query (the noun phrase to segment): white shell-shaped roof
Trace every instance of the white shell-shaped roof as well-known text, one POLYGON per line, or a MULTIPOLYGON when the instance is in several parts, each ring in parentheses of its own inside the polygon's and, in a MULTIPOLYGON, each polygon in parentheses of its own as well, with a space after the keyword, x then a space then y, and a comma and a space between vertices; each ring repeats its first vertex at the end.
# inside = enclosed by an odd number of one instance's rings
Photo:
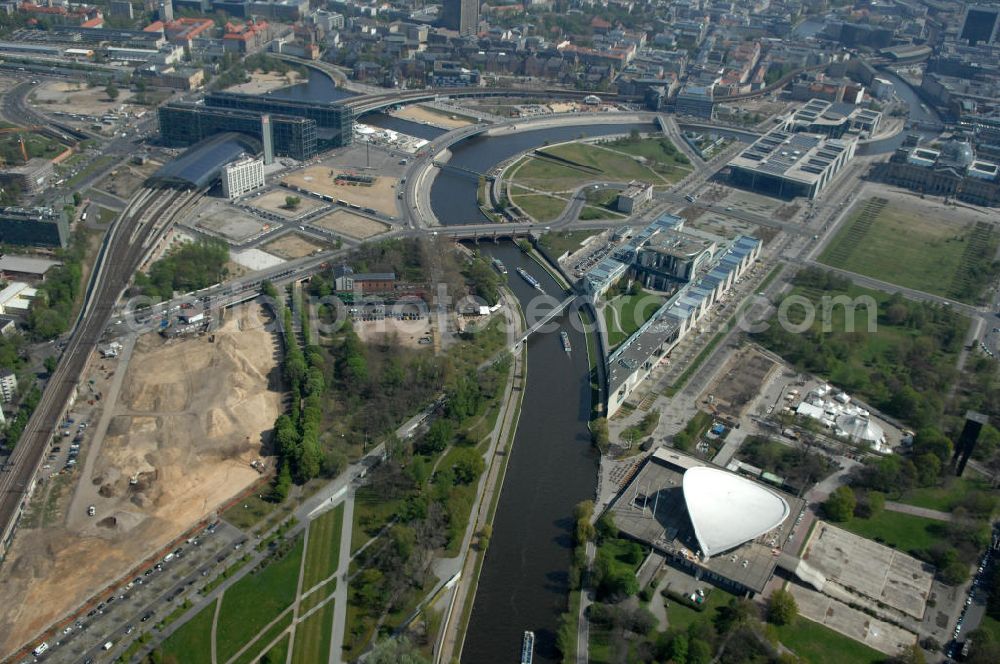
POLYGON ((721 469, 706 467, 694 467, 683 473, 682 486, 685 501, 702 554, 706 558, 725 552, 770 531, 785 521, 791 510, 785 500, 773 491, 733 473, 721 469))

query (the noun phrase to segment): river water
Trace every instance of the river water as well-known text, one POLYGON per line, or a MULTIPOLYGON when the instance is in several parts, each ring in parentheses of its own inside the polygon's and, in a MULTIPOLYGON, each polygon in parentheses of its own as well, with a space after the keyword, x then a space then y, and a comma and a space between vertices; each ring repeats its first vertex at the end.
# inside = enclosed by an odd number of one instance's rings
MULTIPOLYGON (((555 322, 567 331, 573 351, 565 353, 557 329, 539 332, 528 339, 527 380, 519 422, 497 510, 491 542, 483 566, 462 657, 467 663, 517 662, 525 629, 536 633, 536 662, 556 662, 555 633, 559 615, 566 609, 573 526, 572 513, 577 502, 593 498, 596 486, 597 456, 590 444, 588 423, 591 401, 586 340, 578 325, 570 325, 571 317, 579 321, 577 311, 570 309, 555 322)), ((532 316, 532 301, 540 295, 514 271, 520 266, 541 282, 546 292, 558 298, 562 291, 547 272, 510 242, 479 244, 479 250, 503 261, 508 269, 508 282, 526 314, 528 326, 545 315, 532 316)))
MULTIPOLYGON (((635 123, 619 124, 602 124, 553 127, 494 137, 475 136, 460 142, 451 148, 450 164, 481 173, 485 173, 501 162, 523 151, 549 143, 571 140, 584 136, 591 137, 629 133, 633 128, 645 132, 654 131, 653 124, 635 123)), ((437 174, 430 191, 431 206, 440 222, 444 225, 481 224, 489 221, 478 208, 477 197, 478 179, 472 175, 443 169, 437 174)))

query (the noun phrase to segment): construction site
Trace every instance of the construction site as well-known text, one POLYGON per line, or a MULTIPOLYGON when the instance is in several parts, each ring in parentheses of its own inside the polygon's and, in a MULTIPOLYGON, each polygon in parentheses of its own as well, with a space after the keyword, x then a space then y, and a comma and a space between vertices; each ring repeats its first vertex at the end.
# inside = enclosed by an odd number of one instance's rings
POLYGON ((86 373, 88 387, 103 395, 89 418, 79 469, 58 474, 63 490, 37 491, 47 517, 22 530, 0 572, 0 657, 28 641, 47 626, 78 611, 96 594, 117 583, 253 484, 267 469, 266 445, 271 427, 282 406, 283 395, 279 366, 279 344, 270 327, 270 316, 255 303, 227 311, 217 328, 200 336, 167 340, 155 334, 123 339, 123 349, 116 359, 93 357, 86 373))

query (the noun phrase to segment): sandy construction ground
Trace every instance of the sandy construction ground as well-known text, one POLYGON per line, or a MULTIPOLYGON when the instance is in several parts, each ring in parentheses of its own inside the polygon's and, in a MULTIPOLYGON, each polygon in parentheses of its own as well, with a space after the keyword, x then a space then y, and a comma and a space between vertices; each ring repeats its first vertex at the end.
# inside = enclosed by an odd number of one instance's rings
POLYGON ((301 195, 297 192, 284 189, 276 189, 265 194, 245 200, 245 203, 260 210, 290 219, 299 217, 321 207, 322 203, 314 199, 301 195), (295 209, 285 209, 285 199, 289 196, 298 196, 301 201, 295 209))
POLYGON ((329 247, 311 238, 307 238, 297 233, 288 233, 262 246, 261 249, 271 254, 287 260, 292 260, 310 255, 329 247))
POLYGON ((295 84, 301 82, 301 78, 297 72, 291 71, 283 75, 273 72, 264 73, 259 71, 254 71, 251 75, 251 81, 231 87, 226 89, 227 92, 235 92, 247 94, 261 94, 295 84))
POLYGON ((138 563, 157 552, 260 477, 248 462, 260 456, 262 436, 270 430, 282 404, 275 338, 265 327, 260 307, 252 305, 230 315, 211 343, 204 337, 167 342, 152 334, 140 337, 124 378, 118 402, 114 403, 109 428, 93 465, 92 475, 80 478, 71 507, 56 527, 20 531, 0 575, 0 658, 113 583, 138 563), (87 517, 83 505, 95 504, 97 518, 87 517), (128 484, 131 476, 138 477, 137 485, 128 484))
POLYGON ((382 213, 388 216, 395 216, 397 212, 395 187, 398 181, 394 178, 378 176, 372 186, 346 185, 335 184, 334 179, 338 174, 354 172, 342 169, 333 169, 323 166, 313 166, 288 175, 282 180, 287 184, 321 194, 382 213))
POLYGON ((469 119, 455 114, 449 114, 443 111, 432 110, 422 106, 416 105, 404 106, 401 110, 390 112, 394 117, 448 129, 453 129, 467 126, 474 123, 469 119))
POLYGON ((346 210, 336 210, 310 223, 319 227, 357 239, 366 239, 388 231, 388 225, 361 215, 355 214, 346 210))
POLYGON ((36 105, 42 106, 42 110, 49 111, 60 111, 97 117, 105 114, 127 103, 133 95, 126 86, 119 89, 119 96, 113 102, 108 99, 103 85, 89 88, 85 82, 50 81, 43 82, 33 93, 33 100, 36 105))
POLYGON ((394 318, 387 318, 382 320, 366 321, 353 321, 353 327, 359 338, 366 343, 377 343, 392 342, 403 347, 433 350, 433 344, 420 344, 419 340, 423 337, 433 338, 431 319, 415 320, 401 320, 394 318))
POLYGON ((118 167, 99 182, 95 188, 125 199, 129 198, 142 186, 143 182, 155 172, 162 164, 149 160, 144 165, 124 164, 118 167))

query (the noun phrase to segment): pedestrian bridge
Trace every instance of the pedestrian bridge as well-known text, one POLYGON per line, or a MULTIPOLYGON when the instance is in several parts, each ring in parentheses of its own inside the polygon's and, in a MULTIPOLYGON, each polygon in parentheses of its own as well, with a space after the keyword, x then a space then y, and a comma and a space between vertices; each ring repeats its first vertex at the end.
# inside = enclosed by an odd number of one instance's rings
POLYGON ((511 350, 515 351, 533 334, 538 331, 566 310, 578 297, 576 294, 571 294, 560 302, 542 318, 535 323, 514 343, 511 350))

